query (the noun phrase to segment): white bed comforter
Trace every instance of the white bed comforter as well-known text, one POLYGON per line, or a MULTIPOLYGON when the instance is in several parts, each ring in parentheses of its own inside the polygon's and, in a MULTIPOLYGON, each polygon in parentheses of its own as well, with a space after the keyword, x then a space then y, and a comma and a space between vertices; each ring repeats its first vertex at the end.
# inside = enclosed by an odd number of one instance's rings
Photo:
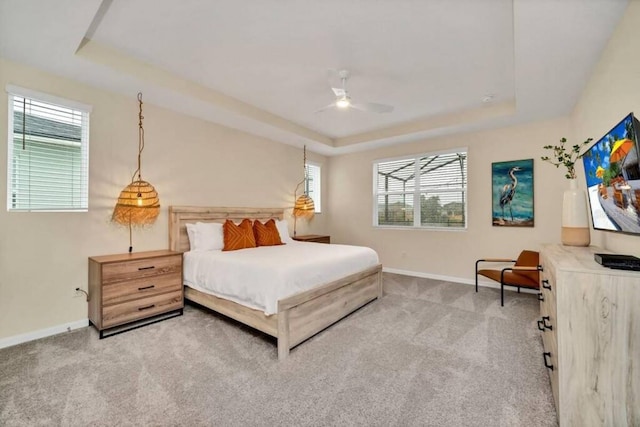
POLYGON ((378 264, 379 260, 376 252, 370 248, 355 246, 301 242, 294 242, 279 246, 269 246, 233 251, 192 251, 184 253, 184 284, 197 290, 236 302, 248 307, 263 311, 266 315, 277 314, 277 301, 297 293, 360 271, 378 264))

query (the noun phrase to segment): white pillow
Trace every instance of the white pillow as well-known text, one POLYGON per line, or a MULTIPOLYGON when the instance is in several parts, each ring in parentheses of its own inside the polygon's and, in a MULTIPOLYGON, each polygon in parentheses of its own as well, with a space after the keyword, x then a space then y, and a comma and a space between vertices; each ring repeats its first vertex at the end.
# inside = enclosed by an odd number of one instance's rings
POLYGON ((187 224, 186 225, 186 230, 187 232, 190 245, 190 250, 195 252, 196 248, 196 228, 195 224, 189 223, 187 224))
POLYGON ((290 243, 294 240, 290 237, 289 232, 289 227, 287 221, 283 220, 276 220, 276 226, 278 230, 281 240, 284 243, 290 243))
POLYGON ((190 223, 186 224, 186 228, 190 244, 190 251, 221 250, 224 245, 222 224, 218 223, 205 223, 199 222, 194 224, 190 223))
POLYGON ((210 223, 196 222, 196 246, 195 250, 199 251, 218 250, 222 250, 224 246, 223 227, 222 223, 210 223))

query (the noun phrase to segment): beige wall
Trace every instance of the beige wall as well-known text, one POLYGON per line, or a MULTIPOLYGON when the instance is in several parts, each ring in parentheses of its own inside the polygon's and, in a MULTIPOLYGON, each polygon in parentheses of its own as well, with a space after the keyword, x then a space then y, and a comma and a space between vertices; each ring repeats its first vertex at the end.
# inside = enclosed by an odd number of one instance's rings
MULTIPOLYGON (((0 84, 3 90, 8 83, 93 105, 90 126, 90 142, 89 213, 8 213, 5 208, 0 209, 0 339, 86 319, 87 305, 83 298, 73 298, 74 287, 87 288, 87 256, 125 252, 128 248, 128 229, 110 223, 110 215, 119 192, 129 181, 136 166, 138 107, 135 93, 127 97, 100 90, 0 59, 0 84)), ((144 108, 146 145, 143 155, 142 177, 152 183, 159 192, 162 208, 156 224, 144 230, 134 230, 134 251, 168 248, 168 205, 292 207, 293 192, 302 175, 302 150, 180 114, 145 103, 144 108)), ((327 232, 327 214, 315 216, 310 227, 299 223, 298 232, 327 232)), ((0 150, 0 187, 6 201, 7 148, 0 150)), ((0 135, 7 136, 7 101, 0 103, 0 135)), ((326 157, 309 153, 308 157, 328 170, 326 157)), ((330 203, 324 199, 323 208, 327 209, 330 203)))
POLYGON ((540 160, 543 145, 551 143, 563 136, 569 136, 570 128, 568 118, 545 122, 442 138, 331 158, 330 191, 328 197, 332 241, 366 245, 378 251, 384 267, 471 281, 474 276, 474 264, 477 259, 485 257, 513 257, 525 248, 536 249, 545 242, 559 242, 562 198, 565 182, 562 171, 540 160), (464 231, 401 230, 372 227, 372 164, 373 160, 468 146, 468 229, 464 231), (514 228, 496 227, 492 226, 491 197, 491 162, 534 158, 535 228, 514 228))
MULTIPOLYGON (((635 112, 636 117, 640 117, 640 1, 631 1, 619 25, 615 30, 592 75, 571 117, 575 135, 578 142, 592 136, 596 141, 631 111, 635 112)), ((592 243, 618 253, 634 255, 640 257, 640 237, 601 231, 592 231, 592 243)), ((578 178, 584 183, 584 172, 581 167, 579 172, 582 176, 578 178)))

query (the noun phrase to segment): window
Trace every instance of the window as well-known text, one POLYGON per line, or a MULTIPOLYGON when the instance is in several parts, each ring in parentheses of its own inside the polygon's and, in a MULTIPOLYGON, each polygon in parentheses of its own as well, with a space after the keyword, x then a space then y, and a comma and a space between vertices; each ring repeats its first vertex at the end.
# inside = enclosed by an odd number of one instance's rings
POLYGON ((7 207, 9 211, 88 211, 88 147, 90 107, 85 105, 13 86, 7 86, 9 102, 8 174, 7 207))
POLYGON ((306 171, 307 177, 306 186, 307 194, 313 199, 315 208, 315 213, 321 213, 321 169, 320 165, 315 164, 311 163, 306 163, 306 171))
POLYGON ((466 229, 467 149, 437 153, 430 153, 414 156, 375 162, 373 170, 374 180, 374 226, 417 227, 423 228, 456 229, 466 229))

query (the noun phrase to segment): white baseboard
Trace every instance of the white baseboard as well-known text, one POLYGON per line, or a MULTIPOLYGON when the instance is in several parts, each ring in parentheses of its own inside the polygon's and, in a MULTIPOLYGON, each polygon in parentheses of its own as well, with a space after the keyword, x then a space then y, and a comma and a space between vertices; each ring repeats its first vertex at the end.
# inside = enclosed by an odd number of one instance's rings
POLYGON ((55 326, 48 328, 14 336, 0 339, 0 349, 16 345, 30 341, 54 335, 89 326, 89 319, 82 319, 77 321, 55 326))
MULTIPOLYGON (((428 273, 405 270, 383 267, 383 272, 386 272, 395 274, 439 280, 470 285, 475 286, 475 281, 470 279, 450 276, 439 275, 428 273)), ((496 282, 479 279, 478 284, 479 286, 491 288, 500 289, 500 284, 496 282)), ((535 294, 540 293, 536 289, 521 288, 521 292, 526 293, 535 294)), ((517 288, 510 287, 505 287, 505 290, 510 291, 517 292, 517 288)))

